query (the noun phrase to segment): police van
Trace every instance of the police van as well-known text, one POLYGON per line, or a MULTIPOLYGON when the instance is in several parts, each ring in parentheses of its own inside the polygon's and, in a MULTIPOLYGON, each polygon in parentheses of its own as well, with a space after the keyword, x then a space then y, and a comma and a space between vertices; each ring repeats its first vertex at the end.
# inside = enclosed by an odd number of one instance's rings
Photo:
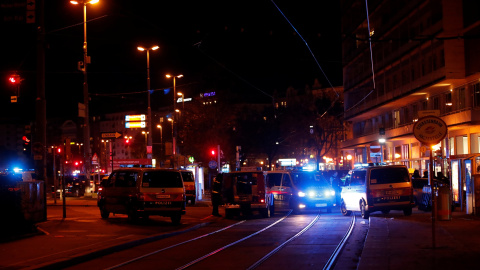
POLYGON ((274 201, 274 205, 280 209, 292 209, 295 214, 298 214, 306 210, 315 210, 326 209, 327 213, 332 213, 332 209, 335 205, 335 192, 330 183, 323 177, 319 171, 312 171, 294 170, 292 171, 270 171, 265 173, 267 181, 267 189, 268 193, 272 194, 274 201))
POLYGON ((113 171, 110 175, 108 179, 102 181, 101 185, 98 192, 97 204, 100 210, 101 217, 105 219, 108 218, 110 213, 127 214, 130 221, 134 221, 139 217, 147 217, 150 215, 157 215, 170 217, 172 222, 176 224, 180 223, 181 215, 185 215, 186 203, 185 191, 181 173, 179 170, 166 169, 144 168, 124 168, 113 171))
POLYGON ((406 216, 411 215, 414 204, 412 183, 406 166, 400 165, 379 165, 369 164, 369 165, 356 168, 350 171, 346 177, 345 184, 342 188, 341 195, 341 203, 340 208, 343 215, 349 215, 354 211, 360 211, 362 218, 368 219, 371 212, 380 211, 385 214, 393 210, 402 210, 406 216))
POLYGON ((235 215, 242 214, 248 216, 254 211, 258 211, 264 217, 269 217, 274 214, 273 196, 267 193, 265 178, 262 171, 240 171, 238 172, 222 173, 222 189, 221 193, 223 202, 225 205, 225 214, 228 219, 235 215))

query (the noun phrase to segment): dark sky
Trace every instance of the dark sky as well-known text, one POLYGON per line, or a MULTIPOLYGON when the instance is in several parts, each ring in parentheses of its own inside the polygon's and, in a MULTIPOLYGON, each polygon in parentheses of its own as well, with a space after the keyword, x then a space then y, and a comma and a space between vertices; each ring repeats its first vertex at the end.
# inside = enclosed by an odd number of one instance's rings
MULTIPOLYGON (((150 53, 151 85, 153 89, 169 88, 173 82, 165 77, 166 73, 184 74, 184 78, 176 82, 178 86, 186 85, 185 92, 191 91, 190 95, 196 95, 199 91, 222 90, 234 85, 233 90, 251 100, 269 99, 264 93, 283 92, 290 86, 301 88, 318 78, 324 86, 329 86, 306 45, 277 9, 272 1, 262 0, 230 1, 150 1, 100 0, 99 4, 87 6, 87 30, 88 52, 93 61, 88 67, 91 98, 91 111, 95 112, 123 101, 141 106, 146 100, 146 94, 114 95, 115 94, 146 91, 146 53, 137 51, 136 46, 160 45, 160 49, 150 53)), ((71 5, 67 0, 47 0, 46 5, 46 37, 48 46, 46 52, 46 87, 48 116, 75 116, 78 102, 82 101, 82 74, 77 69, 77 62, 82 60, 83 26, 83 7, 71 5)), ((340 11, 338 1, 300 1, 278 0, 274 3, 279 7, 305 40, 333 85, 341 85, 340 11)), ((27 112, 32 109, 35 96, 35 68, 36 54, 34 25, 1 22, 3 60, 0 64, 3 81, 0 85, 2 90, 2 112, 16 110, 27 112), (11 89, 5 79, 16 70, 25 79, 21 86, 21 102, 13 109, 5 99, 11 89)), ((167 99, 161 90, 152 93, 152 107, 161 106, 167 99)))

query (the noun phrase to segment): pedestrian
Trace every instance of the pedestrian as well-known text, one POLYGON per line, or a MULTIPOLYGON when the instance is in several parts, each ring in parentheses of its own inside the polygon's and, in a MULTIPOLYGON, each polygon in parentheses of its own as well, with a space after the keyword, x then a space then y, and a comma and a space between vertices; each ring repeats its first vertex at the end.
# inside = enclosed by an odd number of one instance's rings
POLYGON ((428 180, 428 170, 424 170, 423 174, 423 178, 427 178, 428 180))
POLYGON ((416 169, 415 169, 413 174, 412 177, 412 178, 417 179, 417 178, 421 178, 419 171, 416 169))
POLYGON ((334 188, 335 194, 336 204, 339 205, 340 201, 341 189, 340 180, 338 176, 338 172, 334 172, 330 179, 333 190, 334 188))
POLYGON ((212 207, 213 207, 212 211, 212 215, 215 216, 222 217, 219 213, 218 208, 221 203, 222 200, 221 193, 222 184, 223 176, 222 174, 218 174, 215 178, 214 176, 211 194, 212 207))

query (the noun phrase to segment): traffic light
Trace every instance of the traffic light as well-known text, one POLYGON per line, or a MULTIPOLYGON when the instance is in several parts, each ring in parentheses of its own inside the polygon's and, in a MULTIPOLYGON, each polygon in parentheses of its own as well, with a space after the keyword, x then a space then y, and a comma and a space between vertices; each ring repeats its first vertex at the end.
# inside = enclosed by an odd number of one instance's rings
POLYGON ((20 83, 20 76, 15 74, 10 76, 9 75, 8 81, 11 83, 9 84, 16 85, 20 83))
POLYGON ((24 154, 30 154, 31 152, 31 139, 29 134, 22 136, 23 144, 23 150, 24 154))
POLYGON ((215 149, 211 149, 210 151, 210 155, 213 157, 217 156, 216 155, 216 153, 215 149))

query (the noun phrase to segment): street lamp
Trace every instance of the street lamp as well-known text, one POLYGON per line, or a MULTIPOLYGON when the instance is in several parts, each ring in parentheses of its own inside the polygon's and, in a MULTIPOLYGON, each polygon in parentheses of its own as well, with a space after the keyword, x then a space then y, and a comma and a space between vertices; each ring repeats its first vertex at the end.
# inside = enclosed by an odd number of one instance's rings
POLYGON ((174 130, 174 122, 173 118, 168 118, 167 120, 171 122, 172 126, 172 160, 173 164, 172 165, 173 169, 175 169, 175 146, 174 141, 175 143, 174 130))
MULTIPOLYGON (((173 105, 174 115, 173 117, 175 117, 176 105, 176 78, 181 78, 184 76, 181 74, 174 76, 167 74, 166 77, 169 78, 173 78, 173 105)), ((172 155, 175 156, 176 152, 175 150, 176 146, 174 127, 174 122, 175 122, 174 118, 171 120, 168 121, 172 121, 172 155)))
POLYGON ((86 8, 87 4, 95 4, 99 2, 99 0, 89 0, 73 1, 73 0, 69 3, 76 5, 83 4, 83 20, 84 32, 83 55, 83 63, 79 63, 79 69, 83 72, 84 78, 83 89, 84 107, 84 126, 83 130, 84 142, 84 158, 85 174, 87 180, 90 176, 90 140, 89 117, 89 112, 88 108, 89 98, 88 88, 87 71, 87 65, 91 62, 89 57, 87 53, 87 29, 86 8))
POLYGON ((152 159, 152 148, 151 150, 152 144, 151 132, 152 124, 151 104, 150 91, 151 91, 150 82, 149 52, 152 50, 153 51, 159 49, 159 46, 154 45, 156 46, 154 46, 150 48, 146 48, 139 46, 136 48, 140 51, 146 51, 147 61, 147 101, 148 105, 147 111, 148 109, 147 115, 148 119, 146 120, 148 121, 147 128, 148 132, 147 151, 147 157, 148 159, 152 159), (150 151, 148 151, 148 148, 150 148, 150 151))
POLYGON ((182 97, 182 108, 184 111, 184 94, 182 92, 178 92, 177 95, 182 97))

